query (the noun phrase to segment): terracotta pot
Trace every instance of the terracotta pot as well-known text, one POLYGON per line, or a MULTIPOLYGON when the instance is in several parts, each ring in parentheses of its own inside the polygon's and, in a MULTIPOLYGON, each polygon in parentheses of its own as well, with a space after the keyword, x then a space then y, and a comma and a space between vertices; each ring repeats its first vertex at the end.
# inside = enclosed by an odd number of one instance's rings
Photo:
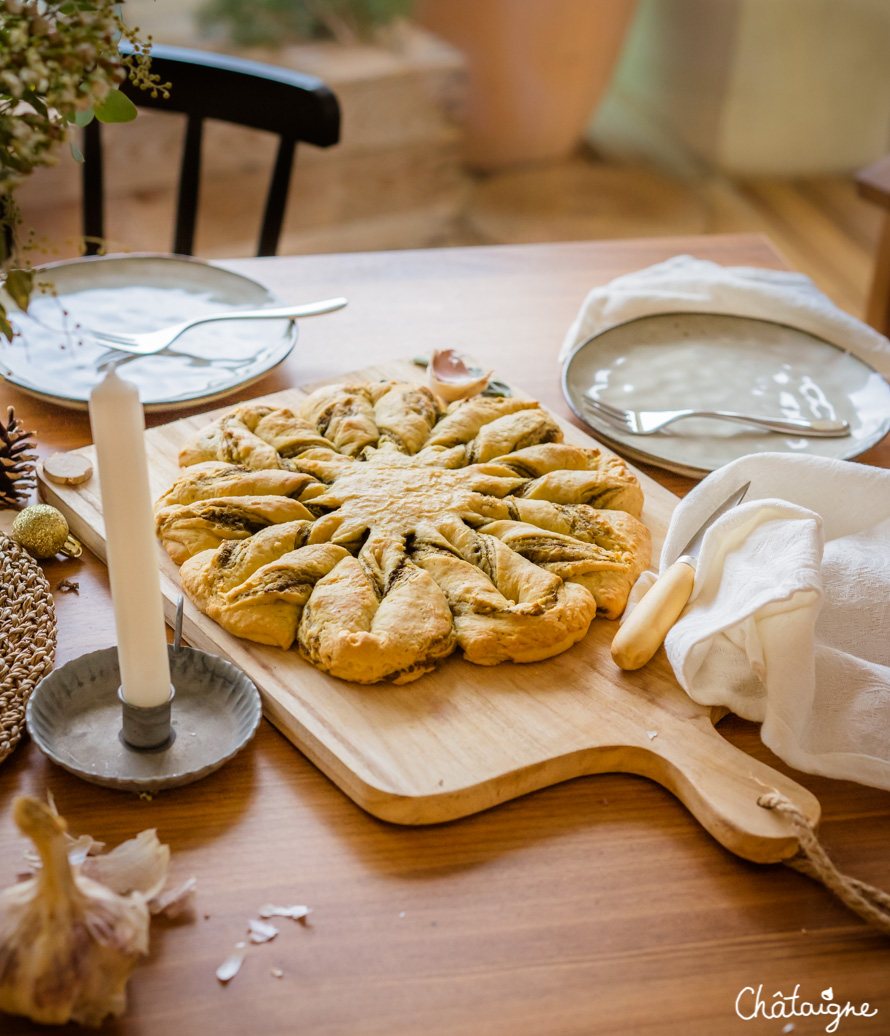
POLYGON ((473 167, 490 169, 524 162, 565 157, 575 147, 609 81, 637 0, 417 0, 414 19, 466 53, 469 77, 466 119, 466 162, 473 167))

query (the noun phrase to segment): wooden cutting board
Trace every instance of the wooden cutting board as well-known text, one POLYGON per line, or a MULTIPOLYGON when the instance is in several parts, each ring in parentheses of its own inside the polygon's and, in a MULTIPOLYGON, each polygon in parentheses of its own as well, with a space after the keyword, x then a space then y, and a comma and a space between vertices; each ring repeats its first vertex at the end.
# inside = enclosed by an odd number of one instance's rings
MULTIPOLYGON (((624 673, 613 664, 608 650, 617 623, 596 618, 584 640, 565 653, 543 662, 480 667, 452 655, 434 672, 409 685, 360 686, 332 678, 301 659, 295 648, 288 652, 235 639, 186 601, 182 633, 192 646, 223 655, 248 673, 260 689, 267 717, 356 803, 381 819, 406 824, 425 824, 455 819, 563 780, 597 772, 620 771, 648 776, 672 791, 720 843, 740 856, 759 862, 775 862, 794 854, 798 844, 785 818, 756 804, 763 792, 774 788, 793 801, 814 824, 820 815, 818 802, 807 790, 727 743, 712 726, 718 715, 690 700, 677 683, 662 651, 642 671, 624 673)), ((98 477, 79 487, 61 487, 41 478, 42 494, 65 513, 74 534, 104 561, 105 545, 98 477)), ((145 433, 153 495, 158 497, 178 475, 177 455, 184 441, 230 405, 212 413, 178 420, 145 433)), ((638 471, 646 499, 643 518, 653 534, 653 555, 656 559, 677 497, 638 471)), ((405 360, 352 373, 335 380, 418 379, 419 369, 405 360)), ((172 624, 179 593, 178 569, 158 546, 166 616, 172 624)), ((297 406, 306 392, 294 388, 261 398, 271 405, 297 406)), ((586 446, 599 445, 573 426, 561 421, 567 441, 586 446)), ((94 461, 93 446, 81 450, 94 461)))

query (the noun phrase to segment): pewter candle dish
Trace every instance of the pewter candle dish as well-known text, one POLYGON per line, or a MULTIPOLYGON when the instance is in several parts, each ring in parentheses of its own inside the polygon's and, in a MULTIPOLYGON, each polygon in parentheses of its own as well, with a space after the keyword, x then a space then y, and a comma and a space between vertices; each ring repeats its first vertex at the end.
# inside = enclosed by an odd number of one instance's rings
POLYGON ((188 647, 169 647, 172 685, 175 689, 172 722, 176 737, 169 747, 155 751, 137 751, 126 746, 120 738, 121 724, 120 677, 116 647, 103 649, 72 660, 43 679, 32 694, 26 710, 26 723, 31 737, 52 761, 89 782, 106 787, 139 792, 152 792, 188 784, 214 772, 237 753, 253 737, 261 719, 261 701, 256 686, 240 669, 218 656, 188 647))

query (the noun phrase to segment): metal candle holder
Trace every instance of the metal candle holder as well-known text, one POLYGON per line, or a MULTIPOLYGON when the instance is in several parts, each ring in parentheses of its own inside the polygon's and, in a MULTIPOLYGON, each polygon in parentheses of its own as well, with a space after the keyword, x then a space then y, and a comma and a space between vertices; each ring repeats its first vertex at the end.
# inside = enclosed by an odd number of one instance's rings
POLYGON ((255 685, 241 670, 219 656, 181 646, 182 597, 177 609, 174 643, 169 649, 172 687, 170 698, 162 705, 146 708, 130 704, 122 698, 117 652, 114 647, 80 656, 46 676, 35 689, 26 708, 26 724, 33 740, 57 764, 88 781, 106 787, 143 792, 153 792, 190 783, 213 772, 235 755, 253 737, 262 716, 260 695, 255 685))
POLYGON ((167 701, 160 705, 147 707, 135 706, 124 698, 122 686, 117 689, 122 708, 122 726, 119 736, 124 744, 131 749, 141 751, 160 751, 168 749, 177 735, 171 723, 173 699, 175 695, 175 687, 171 684, 170 695, 167 701))

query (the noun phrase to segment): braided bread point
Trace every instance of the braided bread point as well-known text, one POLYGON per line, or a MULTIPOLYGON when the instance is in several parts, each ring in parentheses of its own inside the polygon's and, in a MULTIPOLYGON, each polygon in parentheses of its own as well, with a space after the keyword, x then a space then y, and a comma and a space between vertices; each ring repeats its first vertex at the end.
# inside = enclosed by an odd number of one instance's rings
POLYGON ((246 403, 208 425, 183 450, 184 472, 157 504, 158 533, 181 568, 182 588, 197 605, 233 635, 286 649, 296 643, 304 660, 333 676, 361 684, 414 681, 458 648, 471 663, 531 662, 552 657, 582 640, 596 614, 617 618, 638 575, 649 564, 650 536, 639 518, 644 500, 636 477, 618 457, 563 442, 560 424, 534 400, 477 397, 447 406, 425 386, 386 381, 328 386, 313 393, 295 411, 246 403))

